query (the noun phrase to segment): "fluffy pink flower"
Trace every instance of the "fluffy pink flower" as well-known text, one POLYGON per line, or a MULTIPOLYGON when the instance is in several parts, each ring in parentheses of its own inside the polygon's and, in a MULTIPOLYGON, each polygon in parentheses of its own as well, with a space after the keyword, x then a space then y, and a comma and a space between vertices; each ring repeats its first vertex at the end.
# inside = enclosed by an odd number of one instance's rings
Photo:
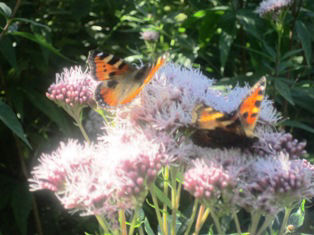
POLYGON ((136 206, 142 203, 148 191, 149 186, 153 183, 161 168, 165 164, 171 161, 164 151, 162 144, 154 139, 150 139, 139 129, 135 129, 125 126, 124 127, 107 128, 107 135, 99 139, 98 145, 82 145, 75 141, 71 140, 67 143, 62 143, 58 149, 50 154, 43 154, 40 160, 40 164, 33 169, 30 187, 32 191, 46 189, 53 191, 65 208, 75 211, 80 211, 82 215, 97 214, 103 214, 110 218, 115 218, 116 212, 120 209, 135 209, 136 206))
POLYGON ((291 4, 292 2, 292 0, 263 0, 260 4, 256 11, 260 16, 263 16, 268 13, 277 11, 291 4))
POLYGON ((62 73, 56 75, 56 81, 48 89, 46 96, 51 100, 62 106, 67 106, 71 107, 80 106, 92 105, 94 103, 93 94, 96 84, 96 83, 87 72, 82 71, 81 67, 77 66, 78 67, 72 67, 69 69, 65 68, 62 73))
POLYGON ((254 161, 248 166, 246 170, 242 172, 238 185, 238 190, 234 198, 234 203, 250 211, 255 210, 261 211, 268 214, 275 214, 287 207, 291 207, 296 203, 300 202, 302 199, 309 198, 314 196, 314 172, 311 165, 301 160, 288 160, 287 156, 282 154, 277 157, 260 158, 254 161))
POLYGON ((184 188, 192 194, 195 198, 200 199, 205 201, 209 200, 218 199, 221 195, 221 191, 228 187, 232 182, 231 178, 221 165, 215 164, 212 162, 207 164, 202 160, 195 160, 193 163, 193 167, 186 172, 184 176, 184 188))
POLYGON ((154 41, 158 40, 159 36, 159 33, 156 31, 152 30, 148 30, 140 33, 141 37, 140 38, 146 41, 154 41))
POLYGON ((306 141, 299 141, 293 137, 290 133, 280 132, 274 132, 267 130, 260 130, 258 134, 260 138, 259 141, 255 142, 252 147, 254 153, 260 156, 273 155, 278 155, 282 152, 288 155, 290 159, 299 159, 307 153, 305 149, 306 145, 306 141))

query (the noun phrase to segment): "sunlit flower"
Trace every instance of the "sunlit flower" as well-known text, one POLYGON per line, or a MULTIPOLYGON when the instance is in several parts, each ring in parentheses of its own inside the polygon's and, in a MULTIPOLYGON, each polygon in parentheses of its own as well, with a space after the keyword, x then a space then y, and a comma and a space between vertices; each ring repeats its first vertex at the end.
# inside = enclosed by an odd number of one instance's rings
POLYGON ((77 141, 71 140, 66 143, 62 143, 58 149, 50 154, 43 154, 39 160, 40 164, 33 169, 31 183, 30 187, 32 191, 46 189, 54 192, 65 208, 74 211, 79 211, 83 215, 95 214, 94 215, 102 214, 106 215, 110 218, 120 209, 128 210, 133 209, 143 202, 149 187, 155 179, 163 165, 172 162, 163 150, 165 150, 161 144, 153 138, 149 139, 140 129, 134 129, 126 126, 122 127, 107 128, 107 135, 99 139, 98 145, 81 145, 77 141))
POLYGON ((238 150, 232 149, 228 150, 208 149, 195 146, 194 152, 197 159, 192 161, 192 166, 184 173, 184 188, 196 198, 201 200, 206 206, 223 209, 226 211, 219 213, 227 213, 231 208, 235 208, 235 204, 232 204, 233 192, 238 183, 238 179, 242 172, 250 161, 251 157, 245 155, 238 150))
POLYGON ((256 14, 257 13, 261 16, 262 16, 268 13, 277 11, 291 4, 292 0, 265 0, 261 2, 259 6, 256 10, 256 14))
POLYGON ((91 77, 89 73, 83 72, 80 66, 76 66, 69 69, 65 68, 62 73, 56 73, 56 81, 49 87, 47 93, 46 91, 46 96, 51 100, 55 102, 67 110, 86 106, 94 104, 93 94, 96 84, 96 83, 91 77))
POLYGON ((234 203, 250 211, 260 211, 264 213, 275 215, 286 207, 292 208, 295 204, 300 202, 303 198, 310 198, 314 196, 314 175, 309 166, 306 166, 302 160, 289 160, 287 155, 282 154, 277 157, 260 158, 252 162, 252 164, 248 165, 247 170, 241 173, 238 187, 239 189, 234 198, 234 203))
POLYGON ((159 33, 157 31, 151 30, 147 30, 149 31, 145 31, 140 33, 141 37, 140 38, 147 41, 154 41, 158 40, 159 36, 159 33))
POLYGON ((260 137, 259 141, 255 142, 252 147, 253 151, 256 153, 261 156, 270 155, 270 154, 275 155, 279 155, 280 151, 288 155, 290 160, 291 159, 299 159, 306 154, 306 150, 305 149, 306 145, 306 141, 301 141, 301 142, 296 139, 294 139, 292 135, 289 133, 280 132, 264 131, 263 130, 259 132, 259 137, 260 137))

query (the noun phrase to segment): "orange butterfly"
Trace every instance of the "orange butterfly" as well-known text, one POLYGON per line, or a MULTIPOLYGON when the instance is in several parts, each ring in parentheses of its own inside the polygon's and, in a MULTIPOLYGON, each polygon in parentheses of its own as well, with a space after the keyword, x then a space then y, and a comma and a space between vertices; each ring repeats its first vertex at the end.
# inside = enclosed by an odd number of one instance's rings
POLYGON ((236 111, 229 114, 221 112, 203 104, 200 104, 195 107, 192 114, 192 123, 196 126, 197 130, 193 133, 192 138, 194 143, 201 146, 214 147, 243 147, 251 145, 257 138, 254 134, 254 130, 260 113, 261 105, 265 95, 266 83, 266 78, 262 77, 253 87, 248 95, 241 103, 236 111))
POLYGON ((91 72, 94 79, 102 82, 96 87, 95 94, 95 99, 100 107, 115 106, 131 102, 140 92, 144 87, 153 77, 160 67, 164 64, 166 60, 165 56, 159 58, 154 66, 143 66, 142 68, 138 69, 128 64, 121 59, 111 54, 107 54, 103 52, 98 52, 94 50, 89 53, 88 61, 91 72))

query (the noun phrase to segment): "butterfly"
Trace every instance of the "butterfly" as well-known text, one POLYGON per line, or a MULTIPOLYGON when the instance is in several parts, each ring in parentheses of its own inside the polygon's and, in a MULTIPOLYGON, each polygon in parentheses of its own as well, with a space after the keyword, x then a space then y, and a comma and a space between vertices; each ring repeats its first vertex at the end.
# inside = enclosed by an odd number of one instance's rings
POLYGON ((166 61, 166 56, 160 57, 154 66, 144 66, 138 69, 119 58, 111 54, 107 54, 103 52, 99 52, 95 50, 89 52, 88 61, 89 67, 93 77, 96 81, 100 81, 95 90, 95 100, 100 107, 117 106, 121 104, 125 104, 131 102, 140 92, 144 87, 153 77, 158 70, 166 61))
POLYGON ((216 148, 229 147, 248 147, 258 139, 254 134, 254 130, 258 120, 261 108, 261 105, 265 95, 266 83, 266 77, 262 77, 252 88, 247 96, 240 104, 236 111, 229 113, 225 113, 218 111, 211 107, 203 104, 196 105, 192 113, 192 122, 196 130, 192 135, 192 141, 199 146, 216 148))

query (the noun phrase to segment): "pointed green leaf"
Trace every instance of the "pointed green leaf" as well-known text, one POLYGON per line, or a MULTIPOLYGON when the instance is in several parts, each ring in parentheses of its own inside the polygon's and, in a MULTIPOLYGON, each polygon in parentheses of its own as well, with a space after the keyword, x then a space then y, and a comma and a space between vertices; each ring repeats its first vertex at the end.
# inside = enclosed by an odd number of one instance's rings
POLYGON ((311 41, 311 34, 307 28, 307 26, 301 21, 297 20, 296 23, 296 29, 297 35, 300 41, 301 41, 302 47, 304 51, 305 57, 308 65, 312 64, 311 63, 312 46, 311 41))
POLYGON ((170 208, 172 208, 171 202, 167 196, 154 184, 152 187, 152 191, 153 189, 157 197, 161 202, 165 204, 170 208))
POLYGON ((314 134, 314 128, 311 127, 305 124, 298 121, 292 120, 287 120, 283 122, 282 125, 287 126, 289 126, 299 128, 307 131, 314 134))
POLYGON ((1 101, 0 102, 0 119, 6 126, 12 130, 14 134, 15 134, 30 148, 32 148, 30 144, 25 136, 23 128, 16 116, 16 115, 8 105, 1 101))
POLYGON ((15 48, 12 45, 12 41, 8 38, 10 37, 4 36, 0 41, 0 51, 5 59, 6 59, 11 66, 15 68, 17 67, 16 58, 15 48))
POLYGON ((19 184, 17 184, 13 193, 12 192, 12 197, 11 206, 13 210, 14 216, 17 223, 20 234, 25 235, 27 234, 27 231, 28 217, 32 208, 32 202, 31 195, 28 189, 25 185, 19 184))
POLYGON ((224 70, 228 57, 229 53, 233 40, 233 36, 227 32, 223 31, 220 36, 219 44, 220 58, 221 66, 222 70, 224 70))
POLYGON ((11 35, 22 37, 37 43, 42 46, 46 48, 55 54, 69 61, 71 61, 72 60, 66 57, 56 49, 53 45, 48 42, 47 41, 44 37, 38 34, 33 34, 26 32, 20 32, 16 31, 14 32, 10 32, 11 35))
POLYGON ((31 88, 26 89, 28 90, 22 90, 25 92, 26 96, 31 102, 31 103, 45 114, 53 121, 58 125, 60 129, 64 134, 68 134, 71 133, 71 126, 72 126, 68 119, 66 117, 66 113, 62 112, 61 108, 56 105, 45 97, 45 96, 31 88))
POLYGON ((292 97, 290 88, 287 84, 286 82, 279 78, 276 78, 274 79, 275 83, 275 87, 277 91, 278 91, 280 95, 284 97, 290 104, 295 105, 295 104, 292 97))
POLYGON ((10 8, 10 7, 7 6, 4 2, 0 2, 0 14, 2 14, 5 18, 9 18, 11 16, 12 12, 10 8))

